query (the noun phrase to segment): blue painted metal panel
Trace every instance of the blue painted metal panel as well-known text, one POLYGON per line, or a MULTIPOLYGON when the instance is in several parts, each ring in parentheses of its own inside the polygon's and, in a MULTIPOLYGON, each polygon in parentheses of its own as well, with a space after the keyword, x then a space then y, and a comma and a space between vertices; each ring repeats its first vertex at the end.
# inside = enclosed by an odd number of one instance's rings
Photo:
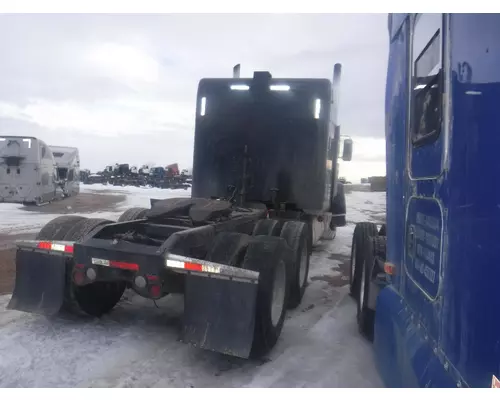
POLYGON ((413 148, 411 159, 411 168, 412 178, 417 179, 432 177, 436 177, 441 174, 441 170, 443 147, 443 135, 440 135, 435 142, 427 146, 418 148, 413 148))
POLYGON ((406 223, 407 229, 406 236, 404 265, 406 276, 402 293, 408 306, 413 310, 415 321, 421 324, 426 331, 430 341, 439 341, 439 327, 441 304, 438 294, 441 280, 441 253, 443 218, 440 204, 436 199, 410 196, 407 201, 407 207, 406 223))
POLYGON ((500 298, 498 291, 500 280, 500 186, 498 182, 500 172, 500 14, 458 14, 453 16, 450 40, 451 44, 452 92, 451 100, 453 128, 450 144, 450 163, 449 176, 446 183, 449 187, 448 196, 443 198, 448 210, 448 254, 443 291, 442 349, 472 387, 490 386, 492 374, 500 376, 500 321, 496 315, 500 307, 500 298))
POLYGON ((452 373, 446 371, 436 352, 433 342, 429 340, 426 331, 412 319, 412 312, 406 305, 404 298, 391 286, 387 286, 380 293, 377 300, 377 306, 375 328, 375 350, 378 369, 386 386, 398 388, 403 387, 457 387, 457 382, 452 373))
POLYGON ((409 14, 405 13, 394 13, 389 15, 389 26, 390 38, 393 39, 396 35, 403 24, 405 20, 409 14))
MULTIPOLYGON (((409 22, 407 19, 405 24, 391 44, 389 52, 385 107, 386 119, 386 159, 387 190, 386 205, 388 209, 394 211, 387 215, 386 222, 387 240, 392 245, 387 248, 387 260, 399 266, 403 257, 404 243, 404 219, 400 216, 405 214, 404 196, 405 190, 404 170, 400 167, 405 164, 406 154, 406 135, 407 123, 408 71, 406 62, 408 55, 408 45, 409 22)), ((398 274, 392 277, 393 284, 400 287, 402 277, 398 274)))
POLYGON ((441 255, 442 215, 440 203, 436 199, 421 197, 411 197, 408 202, 408 209, 406 219, 408 231, 405 261, 406 271, 409 278, 426 296, 433 299, 437 298, 440 281, 441 255))
MULTIPOLYGON (((404 81, 408 82, 409 59, 407 55, 410 37, 405 29, 395 32, 395 18, 390 25, 391 41, 386 93, 387 182, 387 229, 388 237, 387 259, 395 264, 399 272, 378 296, 375 326, 375 349, 380 372, 387 386, 402 387, 422 386, 437 387, 454 387, 458 386, 489 387, 493 374, 500 377, 500 321, 496 316, 500 301, 497 291, 500 280, 500 251, 497 243, 500 239, 500 185, 496 184, 500 171, 500 111, 500 14, 452 14, 443 35, 450 57, 450 70, 444 70, 450 92, 445 99, 450 107, 448 143, 443 131, 435 147, 427 145, 413 151, 409 167, 406 166, 406 134, 408 95, 404 81), (442 235, 443 250, 435 264, 441 266, 440 279, 431 283, 414 276, 417 270, 415 260, 404 259, 405 204, 408 204, 408 225, 416 225, 418 212, 442 220, 438 228, 442 235), (406 171, 410 170, 416 175, 431 178, 421 181, 411 181, 406 171), (442 164, 444 151, 448 151, 449 163, 442 164), (400 272, 409 267, 411 277, 400 272), (432 179, 439 172, 443 173, 438 179, 432 179)), ((421 240, 426 243, 425 233, 420 232, 421 240)), ((426 260, 426 253, 420 253, 426 260)))

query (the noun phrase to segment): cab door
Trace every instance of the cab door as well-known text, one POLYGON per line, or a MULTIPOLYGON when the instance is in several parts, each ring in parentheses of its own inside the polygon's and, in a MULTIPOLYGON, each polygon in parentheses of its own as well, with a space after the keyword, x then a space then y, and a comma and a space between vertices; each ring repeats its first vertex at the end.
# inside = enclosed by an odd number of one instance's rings
POLYGON ((413 17, 411 33, 410 69, 410 121, 407 132, 407 146, 406 175, 408 191, 405 197, 406 214, 405 219, 406 227, 403 288, 405 298, 416 319, 417 325, 423 327, 432 341, 438 341, 438 317, 441 309, 440 292, 444 216, 440 193, 441 184, 445 170, 447 136, 445 120, 443 116, 445 69, 443 63, 446 20, 444 14, 418 14, 413 17))

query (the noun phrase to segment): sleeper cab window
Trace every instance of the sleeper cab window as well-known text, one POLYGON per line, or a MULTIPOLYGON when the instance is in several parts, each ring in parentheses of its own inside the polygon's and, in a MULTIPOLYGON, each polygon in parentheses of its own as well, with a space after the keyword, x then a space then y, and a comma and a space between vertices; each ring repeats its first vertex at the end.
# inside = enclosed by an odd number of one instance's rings
POLYGON ((418 14, 415 18, 413 34, 412 69, 412 82, 411 133, 413 146, 420 146, 434 142, 440 134, 442 118, 443 65, 442 58, 442 14, 418 14))

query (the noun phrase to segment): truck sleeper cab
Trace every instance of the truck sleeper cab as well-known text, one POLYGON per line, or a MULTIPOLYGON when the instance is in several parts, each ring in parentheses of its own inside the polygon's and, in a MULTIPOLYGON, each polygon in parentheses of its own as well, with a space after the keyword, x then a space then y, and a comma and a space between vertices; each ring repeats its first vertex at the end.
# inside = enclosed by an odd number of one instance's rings
POLYGON ((64 197, 75 196, 79 194, 80 190, 80 161, 78 149, 73 147, 50 146, 50 150, 52 151, 56 165, 57 171, 58 183, 64 197))
MULTIPOLYGON (((341 64, 335 64, 333 82, 327 79, 297 79, 273 78, 269 72, 255 72, 253 78, 203 79, 198 86, 192 191, 194 197, 244 199, 248 202, 263 203, 276 214, 305 218, 311 226, 313 244, 317 243, 321 238, 334 238, 336 227, 345 225, 345 198, 342 185, 338 180, 338 166, 340 130, 337 119, 338 93, 341 71, 341 64)), ((352 151, 352 142, 348 137, 344 142, 342 158, 350 162, 352 151)))
POLYGON ((500 114, 497 109, 500 98, 500 16, 495 14, 394 14, 389 17, 390 46, 386 92, 387 223, 381 235, 371 223, 358 224, 354 231, 350 288, 358 306, 357 317, 360 331, 373 340, 379 371, 386 385, 392 387, 498 387, 500 372, 500 323, 493 313, 500 307, 498 292, 500 254, 497 244, 500 233, 500 196, 497 179, 500 169, 497 150, 500 146, 500 114))

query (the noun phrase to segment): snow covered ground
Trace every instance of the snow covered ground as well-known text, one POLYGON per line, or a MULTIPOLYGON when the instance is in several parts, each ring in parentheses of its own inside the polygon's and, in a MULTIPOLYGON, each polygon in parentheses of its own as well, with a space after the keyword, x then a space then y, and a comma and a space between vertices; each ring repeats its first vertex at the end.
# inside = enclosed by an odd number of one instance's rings
MULTIPOLYGON (((159 189, 153 188, 140 188, 131 186, 118 188, 111 186, 96 184, 94 185, 80 185, 81 193, 94 193, 114 195, 126 195, 126 200, 122 202, 112 211, 100 211, 89 213, 76 213, 73 215, 83 215, 89 218, 103 218, 113 220, 117 220, 123 211, 130 207, 150 207, 150 198, 190 197, 191 194, 190 189, 186 190, 159 189)), ((55 214, 40 212, 26 212, 22 204, 0 203, 0 233, 9 234, 17 234, 30 233, 39 231, 41 227, 60 214, 55 214)))
MULTIPOLYGON (((5 387, 346 387, 380 387, 381 383, 374 365, 371 345, 358 334, 355 319, 355 304, 347 294, 347 274, 353 223, 366 220, 382 223, 385 210, 385 193, 353 192, 347 195, 349 225, 339 229, 335 241, 322 243, 313 254, 308 287, 301 306, 289 313, 278 344, 264 361, 241 360, 194 348, 179 341, 183 302, 181 296, 168 296, 157 303, 160 308, 128 291, 122 301, 110 314, 100 319, 66 319, 35 316, 5 309, 10 296, 0 296, 0 386, 5 387)), ((83 190, 122 192, 127 197, 117 210, 106 214, 105 218, 116 219, 125 208, 132 206, 149 206, 149 197, 189 196, 189 191, 99 187, 92 185, 83 190)), ((20 226, 42 225, 36 218, 51 219, 47 214, 30 213, 11 206, 8 216, 20 226)), ((4 215, 5 205, 1 205, 0 212, 4 215)))

